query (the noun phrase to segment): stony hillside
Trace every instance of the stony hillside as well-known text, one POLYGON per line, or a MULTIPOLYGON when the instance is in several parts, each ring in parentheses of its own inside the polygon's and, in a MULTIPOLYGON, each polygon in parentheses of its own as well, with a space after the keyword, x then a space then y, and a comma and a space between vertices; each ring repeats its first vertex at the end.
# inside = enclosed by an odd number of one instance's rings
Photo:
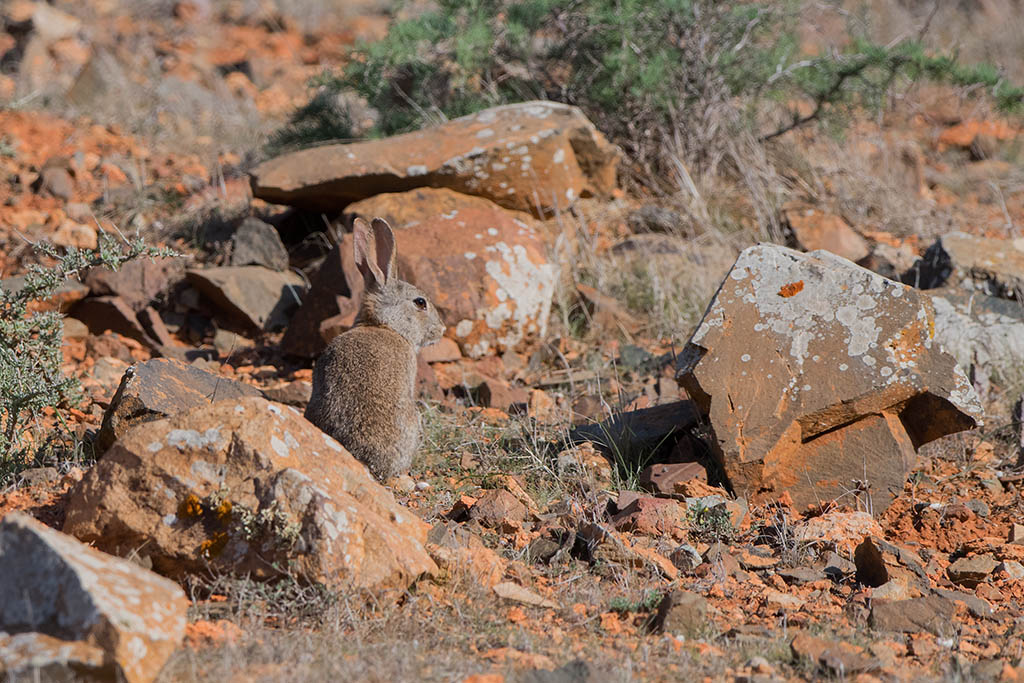
MULTIPOLYGON (((430 111, 422 128, 383 135, 384 112, 352 90, 338 95, 349 137, 302 145, 282 136, 332 87, 327 75, 366 55, 351 50, 432 6, 386 2, 11 0, 0 8, 0 593, 0 673, 14 680, 437 680, 470 682, 684 680, 1019 680, 1024 664, 1024 123, 975 86, 894 79, 883 107, 852 106, 834 129, 803 102, 785 102, 808 121, 778 136, 716 135, 705 158, 646 157, 607 119, 565 102, 529 99, 449 117, 430 111), (353 221, 377 217, 394 226, 398 272, 433 301, 446 328, 442 340, 420 351, 415 382, 424 438, 409 474, 379 482, 343 446, 304 418, 319 354, 355 324, 366 286, 354 253, 353 221)), ((1015 0, 930 10, 890 1, 799 6, 800 50, 808 56, 842 48, 843 25, 862 17, 885 40, 915 32, 931 50, 957 25, 964 56, 996 60, 1006 82, 1024 83, 1013 40, 993 27, 1017 21, 1015 0)), ((508 63, 510 77, 537 65, 508 63)))

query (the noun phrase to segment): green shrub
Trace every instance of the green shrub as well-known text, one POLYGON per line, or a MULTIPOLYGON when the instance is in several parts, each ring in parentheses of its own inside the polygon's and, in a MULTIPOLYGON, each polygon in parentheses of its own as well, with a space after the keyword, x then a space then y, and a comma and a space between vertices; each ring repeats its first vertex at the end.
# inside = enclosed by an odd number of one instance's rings
POLYGON ((334 88, 324 88, 316 92, 310 101, 291 116, 289 124, 278 130, 270 136, 266 148, 268 154, 277 154, 291 149, 328 141, 343 141, 353 138, 353 123, 349 109, 340 101, 334 88))
MULTIPOLYGON (((880 105, 894 85, 926 79, 986 88, 1004 109, 1020 108, 1024 91, 1005 82, 991 66, 963 66, 951 55, 928 56, 917 41, 884 46, 856 39, 846 51, 809 57, 800 53, 796 34, 798 4, 793 0, 731 3, 709 0, 438 0, 436 9, 393 24, 384 39, 361 46, 343 72, 323 75, 317 82, 324 92, 356 91, 381 113, 376 134, 391 135, 502 103, 542 98, 580 106, 608 137, 624 148, 638 177, 674 179, 678 158, 689 164, 715 164, 740 126, 765 141, 812 122, 834 120, 852 107, 880 105)), ((309 117, 299 111, 288 128, 305 126, 309 117)))
POLYGON ((24 438, 27 429, 49 408, 60 410, 77 404, 81 398, 77 378, 64 376, 61 370, 63 321, 60 313, 55 311, 33 312, 30 305, 48 299, 65 280, 91 267, 104 266, 115 269, 125 262, 141 256, 158 257, 174 255, 170 250, 148 247, 141 240, 122 242, 106 233, 101 233, 98 247, 91 250, 69 248, 62 253, 49 243, 35 244, 38 253, 56 260, 53 266, 31 265, 19 287, 0 287, 0 482, 27 462, 33 444, 24 438))

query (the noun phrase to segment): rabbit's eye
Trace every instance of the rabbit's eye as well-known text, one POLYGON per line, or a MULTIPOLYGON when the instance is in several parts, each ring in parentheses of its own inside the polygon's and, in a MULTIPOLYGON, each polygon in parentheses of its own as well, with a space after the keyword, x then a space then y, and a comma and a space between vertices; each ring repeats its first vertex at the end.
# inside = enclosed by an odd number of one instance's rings
POLYGON ((426 300, 422 297, 418 297, 413 300, 413 302, 419 310, 424 310, 427 308, 427 304, 426 300))

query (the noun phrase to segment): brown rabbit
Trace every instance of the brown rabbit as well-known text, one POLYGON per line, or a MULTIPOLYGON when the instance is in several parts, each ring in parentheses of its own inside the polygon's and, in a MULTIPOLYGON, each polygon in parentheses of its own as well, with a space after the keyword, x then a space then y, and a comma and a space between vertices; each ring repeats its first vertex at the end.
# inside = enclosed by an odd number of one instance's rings
POLYGON ((358 217, 354 225, 353 238, 355 261, 365 283, 365 292, 354 327, 335 338, 315 364, 312 397, 305 411, 306 418, 340 442, 380 480, 384 481, 409 470, 421 437, 420 416, 416 406, 415 389, 418 349, 440 340, 445 328, 435 308, 422 291, 397 277, 395 236, 386 221, 375 217, 370 225, 358 217))

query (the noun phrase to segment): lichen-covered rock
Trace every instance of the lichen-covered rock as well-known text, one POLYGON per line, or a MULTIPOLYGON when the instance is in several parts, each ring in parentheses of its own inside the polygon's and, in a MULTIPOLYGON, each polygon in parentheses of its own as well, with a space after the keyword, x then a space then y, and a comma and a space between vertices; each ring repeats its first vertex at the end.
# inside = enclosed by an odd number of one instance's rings
POLYGON ((101 553, 21 513, 10 513, 0 521, 0 618, 0 631, 15 635, 0 635, 0 669, 5 679, 30 680, 33 674, 44 680, 89 680, 125 680, 131 683, 153 680, 184 636, 189 601, 179 586, 133 563, 101 553))
POLYGON ((798 507, 850 496, 862 498, 876 514, 885 508, 902 486, 916 447, 942 436, 980 424, 982 409, 969 382, 952 357, 935 342, 935 317, 930 300, 907 286, 895 283, 825 251, 804 254, 771 244, 745 249, 729 272, 679 360, 679 377, 714 429, 713 447, 734 490, 757 501, 789 491, 798 507))
POLYGON ((988 373, 1004 376, 1011 375, 1024 361, 1024 310, 1019 303, 1000 298, 986 296, 978 293, 964 292, 953 288, 928 291, 935 314, 935 338, 947 352, 954 356, 961 367, 967 369, 975 365, 983 367, 988 373))
POLYGON ((399 194, 384 194, 350 205, 349 211, 367 218, 382 217, 397 229, 399 274, 424 291, 436 306, 449 332, 467 355, 474 358, 513 347, 527 339, 544 337, 557 278, 556 268, 546 260, 544 243, 537 231, 536 223, 527 215, 506 210, 485 199, 467 196, 445 189, 425 188, 399 194))
POLYGON ((197 406, 206 405, 218 400, 261 395, 260 390, 255 387, 214 374, 173 359, 154 359, 133 365, 123 375, 119 386, 104 415, 97 442, 101 453, 137 424, 179 414, 197 406))
POLYGON ((581 195, 610 193, 615 187, 618 152, 577 108, 553 102, 539 101, 499 106, 447 122, 439 126, 384 139, 341 145, 328 145, 294 152, 266 161, 250 172, 254 197, 271 202, 318 209, 339 209, 352 202, 383 193, 405 191, 419 187, 446 187, 463 193, 487 198, 507 208, 544 214, 571 206, 581 195))
POLYGON ((177 416, 138 425, 118 440, 70 494, 64 531, 120 556, 137 552, 150 558, 155 571, 173 578, 208 569, 260 578, 272 578, 285 569, 305 579, 340 589, 403 589, 419 576, 436 570, 423 547, 429 526, 398 504, 343 447, 303 418, 295 409, 250 396, 204 405, 177 416))

